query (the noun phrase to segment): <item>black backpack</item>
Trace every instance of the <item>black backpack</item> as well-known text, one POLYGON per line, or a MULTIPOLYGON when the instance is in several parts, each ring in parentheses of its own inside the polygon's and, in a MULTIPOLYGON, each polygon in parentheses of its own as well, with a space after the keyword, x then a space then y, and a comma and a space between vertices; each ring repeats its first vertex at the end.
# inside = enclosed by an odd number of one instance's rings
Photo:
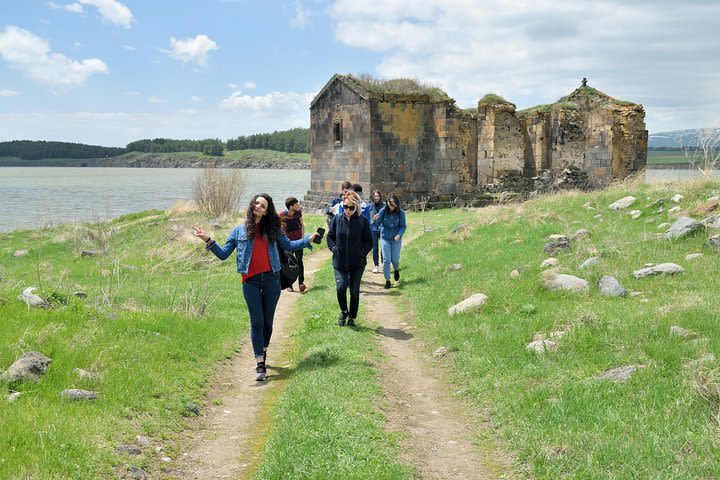
POLYGON ((283 247, 278 246, 278 250, 281 264, 280 281, 282 291, 291 286, 292 286, 299 276, 299 264, 297 258, 293 252, 286 251, 283 247))

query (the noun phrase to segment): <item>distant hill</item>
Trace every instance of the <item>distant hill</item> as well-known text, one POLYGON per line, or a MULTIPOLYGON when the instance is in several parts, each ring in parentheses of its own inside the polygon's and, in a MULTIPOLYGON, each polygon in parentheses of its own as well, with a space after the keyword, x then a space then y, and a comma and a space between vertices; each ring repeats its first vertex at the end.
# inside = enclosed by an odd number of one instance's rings
MULTIPOLYGON (((648 148, 653 149, 678 149, 682 147, 693 147, 698 145, 698 133, 703 131, 706 129, 688 129, 653 133, 649 134, 648 143, 648 148)), ((720 129, 707 129, 714 132, 715 134, 719 133, 720 129)))

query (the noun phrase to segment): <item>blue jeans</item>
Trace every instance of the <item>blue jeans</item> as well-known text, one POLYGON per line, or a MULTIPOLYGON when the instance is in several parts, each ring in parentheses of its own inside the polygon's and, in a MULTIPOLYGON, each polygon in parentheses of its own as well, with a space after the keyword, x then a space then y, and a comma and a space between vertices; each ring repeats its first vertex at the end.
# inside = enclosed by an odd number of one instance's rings
POLYGON ((381 238, 380 243, 383 259, 383 273, 386 280, 390 280, 390 264, 392 263, 394 270, 398 271, 400 268, 400 254, 402 242, 402 239, 397 241, 393 240, 388 240, 381 238))
POLYGON ((243 293, 248 309, 250 320, 250 335, 254 354, 256 358, 262 358, 264 351, 269 345, 272 332, 275 309, 281 294, 280 281, 280 274, 270 271, 249 277, 243 285, 243 293))
POLYGON ((373 243, 373 247, 372 251, 374 266, 379 266, 379 258, 380 254, 379 249, 379 240, 380 232, 378 231, 372 231, 373 243))
POLYGON ((354 319, 357 317, 359 305, 360 285, 362 276, 366 265, 354 270, 347 272, 336 269, 334 269, 335 275, 337 297, 339 306, 342 312, 348 312, 348 317, 354 319), (346 292, 349 287, 350 293, 350 308, 348 309, 346 292))

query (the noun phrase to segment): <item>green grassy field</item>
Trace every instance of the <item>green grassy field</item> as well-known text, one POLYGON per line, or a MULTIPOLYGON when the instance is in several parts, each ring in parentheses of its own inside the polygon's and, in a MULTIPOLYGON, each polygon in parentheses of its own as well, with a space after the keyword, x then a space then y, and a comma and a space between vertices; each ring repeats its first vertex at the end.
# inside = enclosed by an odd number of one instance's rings
MULTIPOLYGON (((656 238, 661 222, 672 222, 677 215, 650 206, 656 199, 682 193, 681 211, 689 211, 710 196, 720 194, 720 184, 698 183, 676 187, 627 184, 592 193, 567 193, 507 206, 408 214, 409 234, 419 236, 403 248, 403 288, 391 291, 427 354, 444 345, 451 350, 440 362, 454 393, 463 396, 494 427, 477 434, 477 445, 505 445, 517 459, 517 470, 537 479, 716 478, 720 475, 719 423, 720 399, 720 315, 717 299, 720 253, 708 246, 706 233, 673 242, 656 238), (573 241, 571 250, 557 254, 560 272, 578 275, 592 283, 587 295, 546 292, 540 279, 543 246, 550 234, 570 234, 582 227, 592 231, 588 239, 573 241), (631 272, 649 263, 676 262, 687 270, 678 276, 635 279, 631 272), (613 274, 637 296, 614 298, 599 296, 596 283, 605 274, 613 274), (489 295, 487 304, 477 310, 449 318, 447 308, 477 291, 489 295), (524 348, 534 339, 567 329, 557 351, 538 355, 524 348), (594 378, 607 369, 631 364, 643 366, 627 382, 613 383, 594 378), (640 218, 607 209, 610 202, 629 194, 636 196, 640 218), (600 264, 583 271, 577 267, 589 256, 600 256, 600 264), (670 335, 671 325, 694 331, 690 339, 670 335), (685 261, 690 252, 703 252, 703 258, 685 261)), ((156 478, 163 478, 162 467, 152 447, 131 458, 114 450, 143 434, 173 458, 186 446, 189 427, 187 404, 191 400, 205 409, 207 382, 212 370, 247 340, 247 318, 233 261, 211 263, 188 227, 203 220, 193 214, 173 223, 160 211, 124 216, 106 225, 75 225, 0 234, 0 369, 5 369, 22 353, 35 349, 54 359, 49 371, 39 383, 0 384, 0 402, 14 389, 24 394, 0 410, 0 478, 71 479, 113 478, 126 473, 129 465, 138 465, 156 478), (28 285, 52 301, 52 309, 29 309, 15 298, 28 285), (99 391, 96 402, 76 403, 59 398, 61 390, 74 387, 99 391), (80 257, 81 250, 108 246, 107 256, 80 257), (75 367, 98 373, 96 381, 78 378, 75 367), (71 296, 77 290, 88 292, 86 300, 71 296), (29 254, 16 259, 14 251, 29 248, 29 254)), ((415 469, 398 461, 400 437, 385 430, 384 410, 387 406, 377 373, 382 357, 374 330, 378 319, 360 318, 362 327, 353 332, 335 326, 336 307, 331 268, 326 264, 316 275, 315 286, 298 301, 298 313, 291 322, 291 363, 278 398, 267 401, 267 442, 259 445, 261 462, 255 469, 255 478, 414 478, 415 469)), ((212 235, 222 239, 238 219, 229 219, 212 235)))
POLYGON ((647 159, 648 165, 661 164, 688 163, 688 158, 681 151, 663 150, 648 150, 647 159))

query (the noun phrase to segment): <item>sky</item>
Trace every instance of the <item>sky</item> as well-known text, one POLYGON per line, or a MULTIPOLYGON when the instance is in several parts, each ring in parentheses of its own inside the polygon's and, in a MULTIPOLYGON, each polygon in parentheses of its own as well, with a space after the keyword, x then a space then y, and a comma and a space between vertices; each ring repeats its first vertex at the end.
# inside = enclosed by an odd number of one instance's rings
POLYGON ((65 141, 118 147, 142 138, 233 138, 242 135, 309 126, 309 102, 335 73, 368 73, 379 78, 409 77, 442 88, 463 108, 473 107, 485 93, 496 93, 515 103, 519 109, 555 101, 578 87, 585 76, 589 85, 614 97, 644 105, 649 133, 681 129, 720 127, 720 3, 716 0, 601 0, 262 0, 72 0, 68 1, 2 0, 0 6, 0 141, 20 139, 65 141))

